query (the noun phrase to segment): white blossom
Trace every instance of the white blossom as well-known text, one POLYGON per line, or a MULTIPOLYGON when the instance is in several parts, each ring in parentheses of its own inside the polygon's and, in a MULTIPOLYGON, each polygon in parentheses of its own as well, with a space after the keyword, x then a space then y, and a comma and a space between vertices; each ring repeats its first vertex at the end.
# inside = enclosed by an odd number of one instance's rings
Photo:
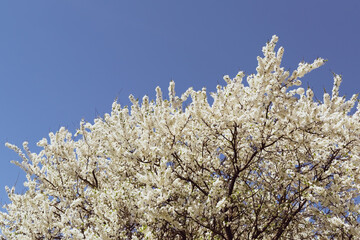
POLYGON ((216 86, 216 92, 210 94, 213 99, 209 105, 206 88, 197 91, 190 88, 180 96, 176 96, 174 80, 169 83, 168 99, 164 99, 160 88, 156 87, 156 99, 152 102, 146 95, 140 101, 130 94, 131 107, 123 107, 115 101, 109 113, 91 123, 82 120, 74 136, 63 127, 37 143, 41 150, 38 154, 31 152, 26 141, 23 145, 23 151, 14 145, 5 144, 11 149, 18 153, 22 160, 14 162, 26 172, 28 178, 23 185, 28 189, 23 194, 16 193, 14 188, 6 188, 10 202, 0 214, 1 235, 6 239, 225 239, 360 239, 359 222, 360 208, 355 199, 359 199, 360 169, 360 119, 359 106, 351 113, 357 101, 357 94, 349 100, 339 96, 341 76, 335 74, 332 94, 324 93, 322 102, 314 101, 314 92, 309 88, 305 91, 301 79, 308 73, 324 64, 325 60, 320 58, 311 63, 301 62, 291 74, 281 66, 284 50, 281 46, 276 52, 277 35, 262 48, 264 56, 258 58, 256 73, 247 76, 241 71, 232 79, 227 74, 224 78, 225 86, 216 86), (189 101, 185 107, 183 101, 189 101))

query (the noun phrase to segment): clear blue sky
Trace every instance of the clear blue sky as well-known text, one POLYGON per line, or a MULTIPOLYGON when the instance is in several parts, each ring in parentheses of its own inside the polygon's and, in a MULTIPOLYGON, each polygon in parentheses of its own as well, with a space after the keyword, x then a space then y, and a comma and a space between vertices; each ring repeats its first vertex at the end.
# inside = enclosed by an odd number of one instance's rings
POLYGON ((359 69, 360 65, 360 0, 337 1, 333 0, 282 1, 256 0, 233 1, 207 0, 146 0, 142 1, 120 0, 61 0, 5 0, 0 2, 0 109, 1 113, 0 128, 0 198, 3 204, 8 201, 4 189, 5 185, 13 186, 18 178, 17 191, 23 191, 24 175, 20 169, 10 164, 10 160, 19 159, 16 154, 4 146, 7 141, 18 145, 27 140, 34 152, 39 150, 34 146, 37 141, 64 126, 74 132, 82 118, 91 122, 97 116, 110 111, 112 102, 116 98, 124 105, 129 104, 128 97, 131 93, 140 98, 146 94, 154 98, 154 88, 159 85, 166 91, 170 80, 175 79, 177 93, 181 93, 191 86, 199 90, 205 85, 209 91, 214 91, 218 83, 223 84, 222 76, 228 74, 233 77, 240 69, 252 74, 257 64, 256 56, 261 55, 261 47, 276 33, 280 38, 279 46, 285 46, 284 67, 294 70, 300 60, 311 61, 319 56, 330 60, 321 69, 311 73, 304 81, 314 88, 319 98, 324 88, 331 92, 332 85, 332 71, 344 75, 341 93, 350 96, 360 90, 359 69))

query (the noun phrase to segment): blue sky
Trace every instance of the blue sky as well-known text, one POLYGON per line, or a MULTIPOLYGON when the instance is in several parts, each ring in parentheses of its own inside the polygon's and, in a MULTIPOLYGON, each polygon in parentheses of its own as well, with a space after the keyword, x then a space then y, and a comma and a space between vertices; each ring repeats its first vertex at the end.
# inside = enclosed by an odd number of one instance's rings
POLYGON ((284 67, 295 70, 299 61, 311 61, 318 57, 329 59, 326 65, 306 77, 304 81, 314 88, 316 94, 320 99, 324 88, 331 92, 332 86, 332 71, 343 75, 343 82, 340 93, 349 97, 360 90, 359 70, 360 66, 360 0, 277 1, 259 0, 236 1, 204 0, 155 0, 151 1, 109 0, 64 0, 60 1, 50 0, 8 0, 0 2, 0 109, 2 116, 0 120, 0 203, 7 203, 5 185, 12 186, 16 183, 17 191, 23 191, 24 174, 19 168, 11 164, 10 160, 19 160, 18 156, 4 146, 6 141, 21 146, 23 141, 29 141, 31 149, 37 153, 36 142, 62 126, 69 128, 73 133, 82 118, 91 122, 94 118, 111 110, 111 105, 116 97, 123 106, 129 104, 128 94, 141 98, 145 93, 154 99, 156 86, 161 86, 165 92, 170 80, 175 80, 177 94, 181 93, 191 86, 198 90, 205 86, 210 91, 214 91, 217 84, 223 84, 222 75, 229 74, 232 78, 240 69, 249 74, 255 72, 256 56, 261 55, 261 48, 275 33, 280 39, 278 46, 285 46, 284 67))

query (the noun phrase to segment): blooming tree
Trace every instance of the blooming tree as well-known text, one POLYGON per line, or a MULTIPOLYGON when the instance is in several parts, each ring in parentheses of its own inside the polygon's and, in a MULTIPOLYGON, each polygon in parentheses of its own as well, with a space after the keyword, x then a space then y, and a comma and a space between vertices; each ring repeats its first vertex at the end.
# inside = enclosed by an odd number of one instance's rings
POLYGON ((244 73, 240 72, 232 79, 225 75, 226 86, 217 86, 217 92, 211 93, 213 104, 208 103, 206 90, 196 91, 190 88, 180 98, 175 95, 175 82, 170 82, 168 100, 164 99, 160 87, 156 88, 156 101, 150 101, 146 95, 141 103, 130 95, 131 107, 122 107, 117 102, 113 102, 111 114, 105 114, 104 119, 95 119, 93 124, 81 122, 79 129, 74 136, 64 128, 37 143, 42 149, 40 153, 31 153, 25 141, 23 145, 24 152, 14 145, 6 144, 21 156, 23 162, 14 162, 27 173, 27 181, 23 184, 28 188, 24 194, 16 194, 13 188, 7 190, 11 203, 5 206, 5 211, 0 213, 2 236, 6 239, 246 239, 360 239, 359 208, 356 199, 359 195, 360 183, 360 147, 359 143, 360 111, 350 112, 357 100, 357 94, 349 100, 339 96, 340 75, 335 75, 332 94, 325 93, 322 101, 314 101, 313 90, 301 88, 301 77, 324 64, 324 60, 320 58, 311 63, 300 63, 297 69, 291 73, 280 66, 284 50, 281 46, 276 52, 275 46, 278 39, 275 35, 263 49, 264 58, 258 57, 257 73, 247 76, 247 84, 243 84, 244 73), (191 102, 186 108, 182 105, 190 95, 191 102))

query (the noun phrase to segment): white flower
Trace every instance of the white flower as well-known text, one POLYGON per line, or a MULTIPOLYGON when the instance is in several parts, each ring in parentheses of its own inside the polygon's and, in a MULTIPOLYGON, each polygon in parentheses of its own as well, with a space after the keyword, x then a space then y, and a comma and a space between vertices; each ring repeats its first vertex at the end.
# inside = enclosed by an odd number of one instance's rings
POLYGON ((216 206, 217 209, 222 209, 226 206, 227 200, 226 202, 226 198, 224 198, 218 202, 216 206))
POLYGON ((208 101, 205 87, 198 92, 190 88, 180 97, 176 96, 175 82, 171 81, 168 90, 170 99, 164 99, 160 88, 156 87, 156 102, 143 97, 141 103, 131 95, 132 106, 122 108, 117 102, 113 103, 111 113, 90 123, 81 120, 76 139, 63 127, 37 143, 43 149, 38 153, 31 152, 26 141, 23 145, 24 152, 14 145, 5 144, 19 154, 20 161, 14 163, 26 172, 27 178, 24 185, 28 189, 23 193, 16 193, 14 188, 7 190, 10 202, 0 214, 1 235, 6 239, 55 239, 61 236, 67 239, 128 239, 144 239, 213 238, 223 238, 223 234, 231 229, 231 235, 239 239, 246 239, 254 233, 253 229, 266 229, 266 238, 276 238, 278 227, 285 218, 290 220, 281 237, 294 239, 313 238, 320 231, 326 239, 352 234, 354 239, 360 239, 360 232, 350 226, 358 226, 357 217, 359 208, 354 199, 359 197, 360 155, 360 107, 350 116, 351 110, 357 100, 356 94, 349 101, 339 96, 341 76, 335 75, 332 95, 323 94, 323 103, 313 100, 314 94, 310 88, 305 91, 300 78, 325 62, 320 58, 311 63, 301 63, 291 75, 280 66, 284 49, 275 50, 277 39, 275 35, 263 49, 264 57, 258 57, 257 73, 248 75, 246 84, 242 83, 243 71, 233 79, 225 75, 225 86, 216 86, 216 92, 211 94, 213 101, 208 101), (346 225, 342 216, 347 216, 346 225))
POLYGON ((297 94, 299 95, 303 95, 305 91, 304 92, 304 88, 298 88, 296 91, 297 94))

